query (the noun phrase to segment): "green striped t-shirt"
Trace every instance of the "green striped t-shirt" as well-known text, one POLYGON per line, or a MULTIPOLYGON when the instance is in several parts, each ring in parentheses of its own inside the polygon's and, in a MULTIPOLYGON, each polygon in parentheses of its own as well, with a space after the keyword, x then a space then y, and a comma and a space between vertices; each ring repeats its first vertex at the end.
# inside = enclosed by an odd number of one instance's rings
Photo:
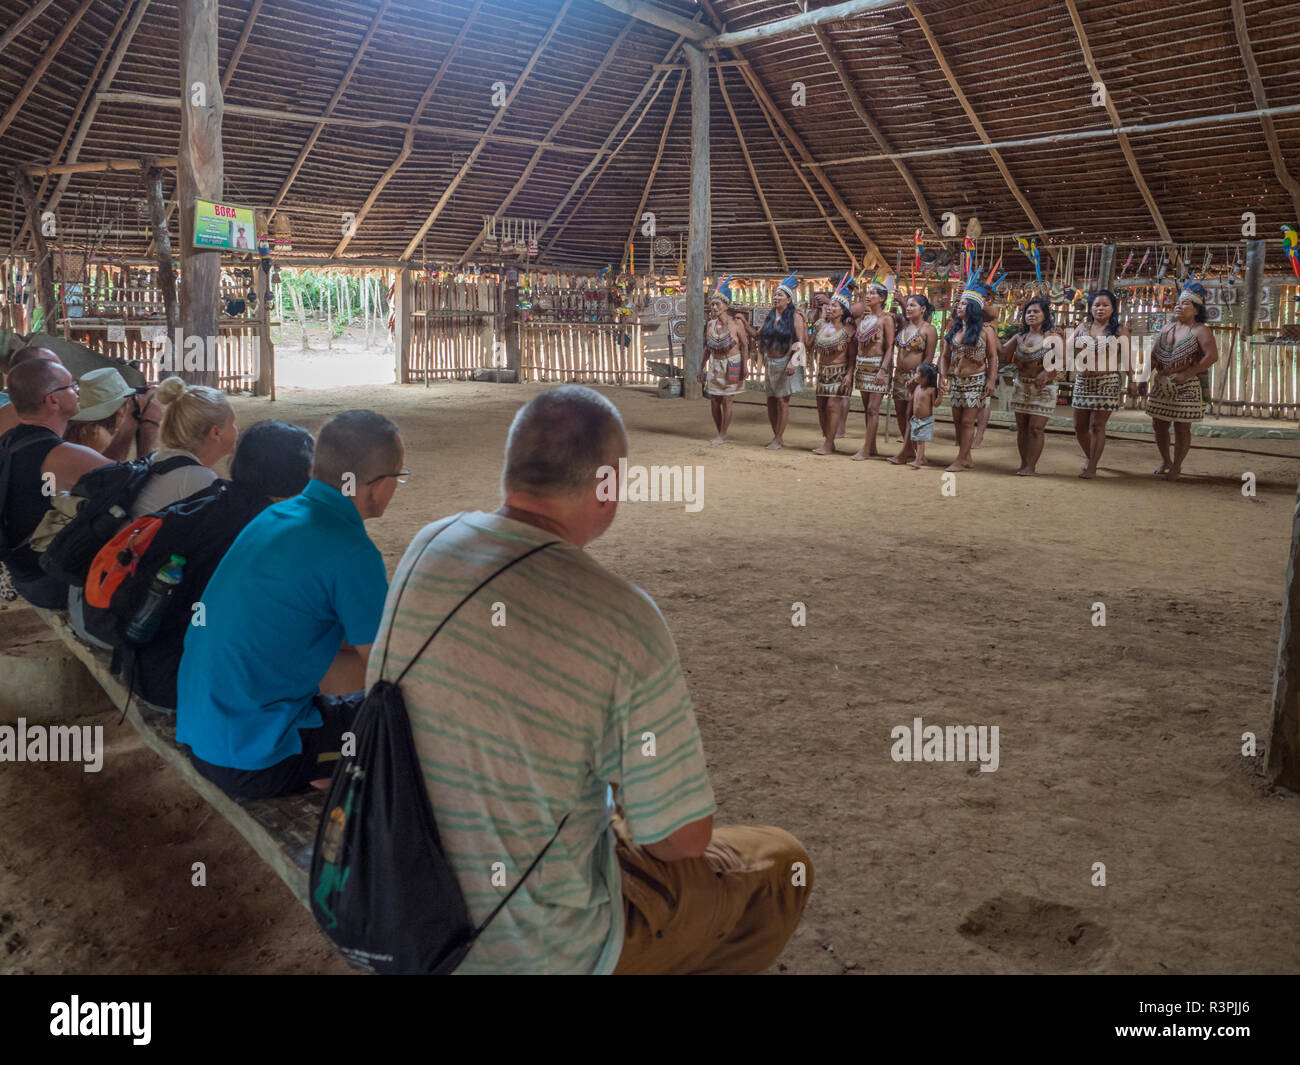
MULTIPOLYGON (((673 639, 657 606, 643 591, 599 566, 585 551, 561 541, 506 571, 467 603, 424 652, 401 685, 440 837, 459 879, 473 922, 481 923, 550 839, 562 817, 571 815, 556 843, 475 945, 458 973, 609 973, 617 964, 624 934, 620 871, 611 826, 613 783, 635 841, 653 843, 716 809, 695 717, 673 639)), ((477 511, 436 522, 419 532, 396 570, 370 660, 367 686, 377 681, 387 645, 386 679, 395 679, 434 628, 477 584, 503 564, 557 537, 528 524, 477 511)))

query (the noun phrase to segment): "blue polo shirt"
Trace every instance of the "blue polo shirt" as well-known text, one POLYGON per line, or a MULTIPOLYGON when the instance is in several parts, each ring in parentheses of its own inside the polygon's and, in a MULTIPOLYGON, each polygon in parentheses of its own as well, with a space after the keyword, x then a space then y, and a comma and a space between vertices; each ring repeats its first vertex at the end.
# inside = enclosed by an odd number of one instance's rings
POLYGON ((383 556, 368 537, 354 503, 335 488, 313 479, 300 495, 267 507, 245 527, 218 565, 202 594, 205 625, 188 627, 178 677, 177 741, 190 747, 197 758, 217 766, 243 770, 266 769, 303 750, 297 729, 319 727, 324 722, 312 703, 320 682, 343 644, 364 645, 374 642, 388 590, 383 556))

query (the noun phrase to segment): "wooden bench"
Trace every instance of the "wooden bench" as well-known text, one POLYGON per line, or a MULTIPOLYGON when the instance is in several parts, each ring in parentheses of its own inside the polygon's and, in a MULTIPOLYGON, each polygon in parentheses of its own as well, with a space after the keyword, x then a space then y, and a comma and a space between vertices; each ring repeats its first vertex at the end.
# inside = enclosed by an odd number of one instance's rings
MULTIPOLYGON (((301 904, 309 909, 309 876, 313 848, 324 801, 323 791, 266 800, 234 800, 196 772, 184 748, 175 742, 176 714, 133 696, 126 716, 147 744, 238 830, 256 852, 275 870, 301 904)), ((110 656, 78 639, 64 613, 36 608, 37 612, 79 659, 121 712, 127 702, 128 691, 110 670, 110 656)))

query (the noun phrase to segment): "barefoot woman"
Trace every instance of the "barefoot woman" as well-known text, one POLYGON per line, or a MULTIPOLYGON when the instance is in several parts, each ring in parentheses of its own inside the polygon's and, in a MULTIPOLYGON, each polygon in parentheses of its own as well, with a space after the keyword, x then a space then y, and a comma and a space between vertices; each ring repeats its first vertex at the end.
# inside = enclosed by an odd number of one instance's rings
POLYGON ((1198 377, 1218 360, 1217 346, 1210 330, 1206 325, 1205 287, 1193 281, 1183 291, 1174 309, 1175 319, 1160 332, 1152 351, 1154 373, 1146 403, 1162 462, 1154 472, 1174 482, 1180 476, 1182 464, 1190 448, 1191 423, 1200 420, 1204 413, 1204 402, 1198 377), (1170 424, 1174 427, 1174 451, 1170 453, 1170 424))
POLYGON ((710 398, 717 435, 710 443, 717 445, 725 443, 732 418, 734 396, 744 392, 748 338, 743 324, 729 313, 732 295, 727 283, 729 278, 724 276, 709 301, 710 319, 705 328, 705 345, 707 360, 698 377, 710 398))
POLYGON ((856 343, 850 311, 851 302, 845 285, 842 281, 826 306, 823 319, 815 333, 814 346, 817 362, 817 402, 820 427, 823 434, 823 444, 813 450, 815 454, 824 455, 835 453, 835 439, 843 424, 845 405, 839 401, 851 395, 856 354, 856 343))
POLYGON ((856 332, 858 354, 855 370, 855 386, 861 393, 865 413, 866 437, 861 448, 852 458, 859 461, 878 455, 876 437, 879 429, 880 407, 884 397, 892 391, 892 386, 895 322, 893 315, 883 311, 889 292, 882 284, 873 281, 866 288, 863 298, 864 311, 856 332))
MULTIPOLYGON (((1033 476, 1044 446, 1046 421, 1054 413, 1057 397, 1056 372, 1045 370, 1044 361, 1049 349, 1049 337, 1053 332, 1053 317, 1048 300, 1036 296, 1027 302, 1022 311, 1019 333, 1008 340, 1003 348, 1003 356, 1015 361, 1017 375, 1012 401, 1016 421, 1017 443, 1021 465, 1014 473, 1021 476, 1033 476)), ((1052 342, 1059 345, 1060 340, 1053 337, 1052 342)))
POLYGON ((954 472, 974 467, 970 453, 978 413, 988 401, 996 386, 999 351, 997 335, 992 325, 985 323, 983 312, 986 294, 979 280, 973 280, 964 292, 952 322, 944 337, 941 358, 941 392, 949 395, 958 448, 958 456, 946 470, 954 472))
MULTIPOLYGON (((1122 406, 1122 375, 1116 358, 1129 342, 1129 330, 1119 324, 1118 305, 1115 295, 1109 290, 1102 289, 1091 295, 1088 317, 1078 325, 1072 337, 1076 362, 1087 368, 1075 372, 1072 397, 1076 437, 1087 461, 1078 476, 1087 479, 1094 478, 1106 443, 1106 425, 1112 413, 1122 406)), ((1136 384, 1130 381, 1130 392, 1136 395, 1136 384)))
POLYGON ((903 446, 889 461, 894 464, 909 463, 915 456, 914 445, 909 436, 912 400, 909 383, 922 363, 932 363, 938 340, 937 331, 930 322, 934 310, 927 297, 920 292, 907 296, 904 305, 905 323, 897 337, 893 381, 895 413, 903 446))
POLYGON ((790 396, 803 390, 803 367, 797 364, 802 354, 807 333, 804 315, 795 308, 794 301, 798 283, 796 274, 792 274, 778 286, 773 298, 773 306, 766 318, 759 334, 760 351, 765 359, 767 408, 773 436, 766 449, 777 450, 784 446, 783 435, 788 425, 790 396))

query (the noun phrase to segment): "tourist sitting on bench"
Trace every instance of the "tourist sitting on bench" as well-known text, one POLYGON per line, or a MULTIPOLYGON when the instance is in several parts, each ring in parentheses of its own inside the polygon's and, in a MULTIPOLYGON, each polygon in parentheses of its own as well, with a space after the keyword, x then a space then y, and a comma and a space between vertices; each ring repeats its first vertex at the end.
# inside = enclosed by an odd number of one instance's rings
POLYGON ((85 473, 110 463, 104 455, 88 447, 65 442, 62 438, 71 417, 79 410, 78 385, 68 370, 57 360, 31 356, 8 374, 9 396, 20 423, 0 437, 0 456, 7 452, 9 465, 8 493, 0 503, 0 521, 4 522, 5 539, 12 549, 5 561, 15 590, 32 605, 49 609, 67 609, 69 586, 45 574, 27 542, 51 506, 51 498, 56 491, 69 491, 85 473))
POLYGON ((657 606, 643 591, 603 567, 583 548, 609 528, 619 504, 598 471, 617 470, 628 441, 619 413, 606 397, 585 387, 563 386, 544 392, 518 411, 507 438, 501 509, 457 515, 429 525, 417 535, 398 567, 367 680, 394 680, 460 599, 507 563, 518 560, 455 615, 402 679, 401 690, 442 845, 455 870, 474 924, 481 923, 553 836, 555 845, 472 947, 459 973, 735 973, 763 971, 776 960, 799 921, 812 883, 811 863, 799 841, 779 827, 712 827, 715 802, 689 692, 672 636, 657 606), (623 814, 616 814, 610 785, 617 787, 623 814))
POLYGON ((178 679, 177 741, 190 747, 192 761, 201 774, 234 797, 261 798, 290 793, 328 780, 360 702, 368 653, 381 619, 388 584, 382 555, 365 533, 363 521, 383 514, 404 471, 404 449, 397 428, 387 418, 368 410, 338 413, 318 433, 311 479, 301 495, 267 507, 243 529, 217 566, 203 593, 205 625, 187 627, 178 679))

